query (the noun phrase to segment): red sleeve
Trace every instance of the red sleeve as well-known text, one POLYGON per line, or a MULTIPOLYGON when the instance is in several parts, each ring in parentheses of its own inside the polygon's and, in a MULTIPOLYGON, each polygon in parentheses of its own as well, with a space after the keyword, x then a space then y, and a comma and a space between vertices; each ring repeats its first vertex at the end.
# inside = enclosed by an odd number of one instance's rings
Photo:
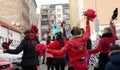
POLYGON ((116 32, 115 25, 114 27, 112 20, 110 23, 111 28, 112 26, 113 32, 113 36, 117 37, 116 36, 116 32))
POLYGON ((61 55, 65 53, 67 50, 68 52, 69 46, 66 44, 62 49, 58 50, 48 49, 47 52, 52 53, 54 55, 61 55))
POLYGON ((59 43, 56 41, 54 41, 48 45, 47 46, 48 49, 55 49, 58 45, 59 43))
POLYGON ((89 21, 86 21, 86 32, 84 36, 83 37, 84 40, 88 40, 88 39, 90 35, 90 28, 89 21))
POLYGON ((64 43, 68 42, 67 41, 67 38, 66 37, 62 38, 64 39, 64 43))
POLYGON ((104 44, 103 40, 104 42, 104 39, 101 39, 96 48, 92 50, 87 51, 90 53, 88 54, 94 54, 100 52, 101 48, 104 44))

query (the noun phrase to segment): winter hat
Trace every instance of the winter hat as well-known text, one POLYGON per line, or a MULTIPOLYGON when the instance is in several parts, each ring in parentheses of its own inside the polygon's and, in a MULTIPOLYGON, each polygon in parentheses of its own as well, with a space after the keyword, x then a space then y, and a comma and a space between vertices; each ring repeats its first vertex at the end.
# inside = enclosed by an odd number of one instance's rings
POLYGON ((111 46, 109 56, 115 53, 120 53, 120 46, 116 44, 111 46))

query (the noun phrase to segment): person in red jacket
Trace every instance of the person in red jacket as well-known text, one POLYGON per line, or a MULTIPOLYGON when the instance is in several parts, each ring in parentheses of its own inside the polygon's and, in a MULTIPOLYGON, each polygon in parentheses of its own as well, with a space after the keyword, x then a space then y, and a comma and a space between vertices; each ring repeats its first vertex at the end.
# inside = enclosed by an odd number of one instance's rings
MULTIPOLYGON (((62 32, 58 32, 57 34, 56 32, 55 39, 52 43, 51 43, 48 45, 47 46, 48 49, 59 50, 65 45, 66 41, 67 41, 65 37, 64 37, 62 32)), ((64 70, 65 68, 65 54, 57 55, 55 55, 52 53, 54 57, 54 65, 56 70, 64 70)))
MULTIPOLYGON (((46 58, 47 70, 54 70, 54 64, 53 61, 54 63, 53 55, 50 53, 46 52, 46 58)), ((52 43, 51 36, 49 35, 47 36, 46 45, 50 45, 48 44, 52 43)))
MULTIPOLYGON (((116 18, 113 19, 112 17, 112 20, 110 22, 110 27, 108 27, 104 28, 104 33, 103 33, 101 38, 96 48, 92 50, 87 51, 90 53, 88 54, 94 54, 100 52, 99 56, 98 67, 99 70, 104 70, 105 68, 106 63, 109 61, 108 53, 110 52, 110 46, 115 44, 116 38, 116 31, 115 26, 114 26, 112 21, 116 18)), ((114 17, 114 14, 113 15, 114 17)), ((116 15, 116 17, 117 17, 117 16, 116 15)))
POLYGON ((73 27, 72 31, 71 29, 71 34, 73 35, 71 39, 72 40, 69 40, 61 50, 54 50, 48 49, 47 51, 54 54, 55 55, 60 55, 66 53, 64 52, 68 52, 69 62, 70 60, 69 65, 69 70, 79 70, 77 69, 82 70, 86 70, 88 68, 87 63, 85 59, 86 55, 87 55, 86 42, 88 39, 90 34, 90 30, 89 21, 87 21, 86 24, 86 32, 84 36, 80 36, 81 31, 79 27, 73 27))
POLYGON ((87 15, 86 26, 86 33, 85 34, 81 36, 81 34, 80 36, 81 32, 80 28, 76 26, 71 30, 72 38, 68 41, 67 42, 64 47, 60 50, 53 50, 49 49, 46 51, 53 53, 55 55, 60 55, 66 53, 64 52, 68 52, 69 63, 69 67, 68 70, 87 70, 88 68, 87 62, 86 59, 87 54, 88 54, 86 46, 87 40, 89 39, 90 33, 90 28, 89 21, 91 20, 92 21, 95 17, 96 16, 93 10, 87 10, 89 11, 85 12, 86 17, 87 15))

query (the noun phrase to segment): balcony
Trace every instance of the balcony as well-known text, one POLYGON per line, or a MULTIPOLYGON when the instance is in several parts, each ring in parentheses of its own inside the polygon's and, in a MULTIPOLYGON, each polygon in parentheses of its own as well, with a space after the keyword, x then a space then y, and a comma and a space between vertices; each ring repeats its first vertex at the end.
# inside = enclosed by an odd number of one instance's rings
POLYGON ((49 9, 51 7, 48 5, 43 5, 42 4, 41 9, 49 9))
POLYGON ((48 27, 48 25, 42 25, 41 28, 43 30, 49 30, 48 27))

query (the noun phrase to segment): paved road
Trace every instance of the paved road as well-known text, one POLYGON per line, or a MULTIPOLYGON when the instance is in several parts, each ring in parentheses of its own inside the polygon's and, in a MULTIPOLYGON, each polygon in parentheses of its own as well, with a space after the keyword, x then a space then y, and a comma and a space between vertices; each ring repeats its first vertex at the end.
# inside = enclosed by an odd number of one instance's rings
MULTIPOLYGON (((47 70, 47 66, 45 64, 41 64, 39 70, 47 70)), ((69 70, 67 68, 69 67, 66 66, 65 70, 69 70)))
MULTIPOLYGON (((47 70, 47 68, 46 64, 42 64, 41 61, 42 63, 42 57, 41 60, 39 70, 47 70)), ((91 67, 87 70, 93 70, 93 67, 92 66, 88 66, 91 67)), ((68 66, 67 67, 66 65, 65 70, 68 70, 68 66)), ((46 60, 46 59, 45 58, 45 60, 46 60)))
MULTIPOLYGON (((47 70, 47 66, 45 64, 41 64, 39 70, 47 70)), ((91 65, 89 70, 93 70, 93 66, 92 68, 91 65)), ((65 70, 68 70, 68 66, 66 66, 65 70)))

